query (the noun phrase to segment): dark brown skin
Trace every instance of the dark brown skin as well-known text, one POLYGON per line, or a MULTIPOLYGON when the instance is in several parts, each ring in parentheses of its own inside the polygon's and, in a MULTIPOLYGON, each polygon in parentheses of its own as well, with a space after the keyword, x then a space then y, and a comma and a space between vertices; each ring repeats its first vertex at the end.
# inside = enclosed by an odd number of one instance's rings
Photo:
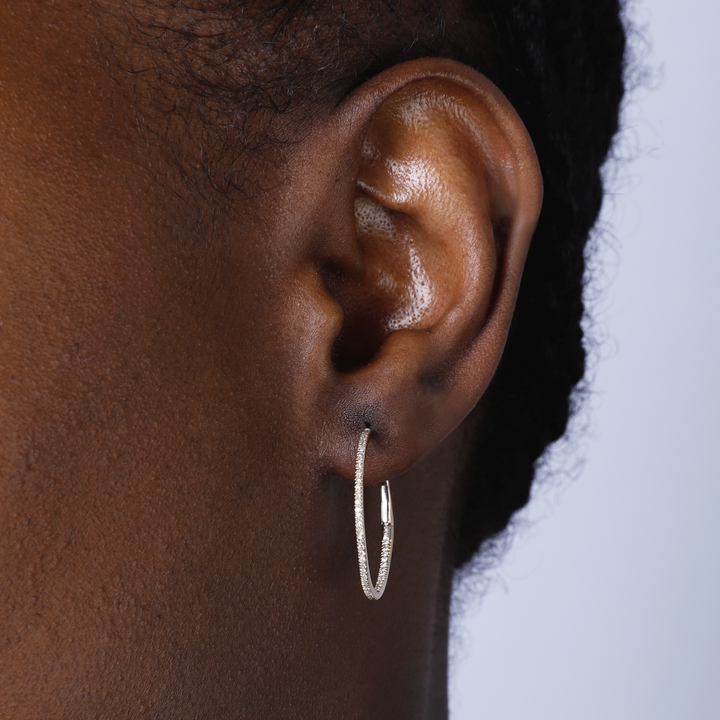
MULTIPOLYGON (((463 458, 463 420, 483 394, 500 359, 542 193, 537 161, 524 127, 500 92, 474 71, 448 60, 429 59, 401 64, 360 86, 338 106, 315 111, 311 127, 284 123, 296 141, 262 177, 263 192, 230 200, 208 194, 197 219, 189 216, 186 185, 159 142, 153 143, 122 83, 102 63, 104 35, 82 2, 52 6, 21 1, 0 4, 0 528, 0 718, 446 718, 447 624, 451 575, 449 539, 457 469, 463 458), (379 602, 369 602, 360 590, 352 513, 352 481, 357 441, 366 424, 372 428, 365 479, 370 486, 391 478, 397 538, 387 592, 379 602), (228 252, 215 264, 209 250, 214 232, 228 252), (492 229, 507 228, 501 243, 492 229)), ((377 487, 367 488, 366 513, 374 574, 380 533, 377 487)))

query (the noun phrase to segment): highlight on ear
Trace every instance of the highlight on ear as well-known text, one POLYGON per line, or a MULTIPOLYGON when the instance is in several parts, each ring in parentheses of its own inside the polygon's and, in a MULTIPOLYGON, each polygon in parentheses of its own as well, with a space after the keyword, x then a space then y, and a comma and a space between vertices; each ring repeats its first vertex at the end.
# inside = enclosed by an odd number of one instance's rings
POLYGON ((512 167, 512 151, 500 133, 487 142, 493 130, 490 113, 473 93, 449 80, 432 78, 409 83, 387 100, 373 117, 362 145, 354 207, 360 266, 351 271, 330 273, 330 285, 345 312, 345 324, 332 352, 335 365, 340 371, 360 367, 368 363, 391 333, 400 330, 431 330, 451 315, 472 314, 464 332, 469 336, 484 322, 491 304, 497 272, 498 247, 513 211, 513 174, 501 170, 512 167))

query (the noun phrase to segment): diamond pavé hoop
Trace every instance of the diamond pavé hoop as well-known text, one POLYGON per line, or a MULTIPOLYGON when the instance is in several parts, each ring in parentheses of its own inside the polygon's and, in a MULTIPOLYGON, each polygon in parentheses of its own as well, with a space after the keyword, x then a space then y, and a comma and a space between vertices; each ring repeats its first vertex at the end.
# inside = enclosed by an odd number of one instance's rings
POLYGON ((381 558, 376 587, 372 583, 368 559, 364 515, 364 468, 367 445, 371 432, 370 428, 366 428, 361 435, 357 451, 354 487, 354 513, 359 566, 362 589, 367 597, 372 600, 378 600, 383 594, 387 583, 392 553, 394 534, 394 522, 389 482, 385 481, 381 487, 381 520, 383 527, 383 535, 381 547, 381 558))

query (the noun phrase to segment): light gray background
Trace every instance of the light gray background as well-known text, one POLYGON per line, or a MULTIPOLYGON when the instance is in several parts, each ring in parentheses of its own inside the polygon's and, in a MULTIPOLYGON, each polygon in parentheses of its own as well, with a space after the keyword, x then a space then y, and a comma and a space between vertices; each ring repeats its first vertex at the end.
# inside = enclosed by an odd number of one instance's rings
MULTIPOLYGON (((651 46, 644 61, 660 71, 653 90, 638 90, 626 111, 626 130, 619 152, 638 158, 618 168, 602 215, 611 232, 603 252, 605 297, 595 311, 595 335, 603 340, 591 398, 589 429, 572 452, 587 461, 577 480, 541 489, 525 516, 531 525, 520 531, 503 563, 490 573, 490 587, 482 601, 467 602, 455 622, 451 676, 451 720, 720 720, 720 345, 718 316, 720 291, 720 3, 708 1, 643 0, 631 12, 651 46)), ((573 467, 574 458, 564 457, 564 468, 573 467)))

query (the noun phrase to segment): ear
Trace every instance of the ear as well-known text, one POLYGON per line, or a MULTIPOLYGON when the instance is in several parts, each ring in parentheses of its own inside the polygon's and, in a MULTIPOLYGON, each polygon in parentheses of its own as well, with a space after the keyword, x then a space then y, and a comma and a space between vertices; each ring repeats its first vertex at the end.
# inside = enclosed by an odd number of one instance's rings
POLYGON ((485 391, 499 363, 511 321, 526 255, 541 207, 542 181, 534 149, 522 122, 499 90, 481 75, 451 60, 428 59, 399 65, 360 87, 340 105, 331 125, 319 129, 320 138, 303 157, 304 186, 319 201, 312 211, 326 224, 312 236, 324 238, 313 246, 311 261, 324 282, 315 286, 316 304, 311 350, 310 406, 307 410, 318 430, 317 444, 327 470, 351 478, 359 435, 366 426, 372 429, 366 463, 366 482, 378 482, 402 472, 440 442, 468 415, 485 391))

